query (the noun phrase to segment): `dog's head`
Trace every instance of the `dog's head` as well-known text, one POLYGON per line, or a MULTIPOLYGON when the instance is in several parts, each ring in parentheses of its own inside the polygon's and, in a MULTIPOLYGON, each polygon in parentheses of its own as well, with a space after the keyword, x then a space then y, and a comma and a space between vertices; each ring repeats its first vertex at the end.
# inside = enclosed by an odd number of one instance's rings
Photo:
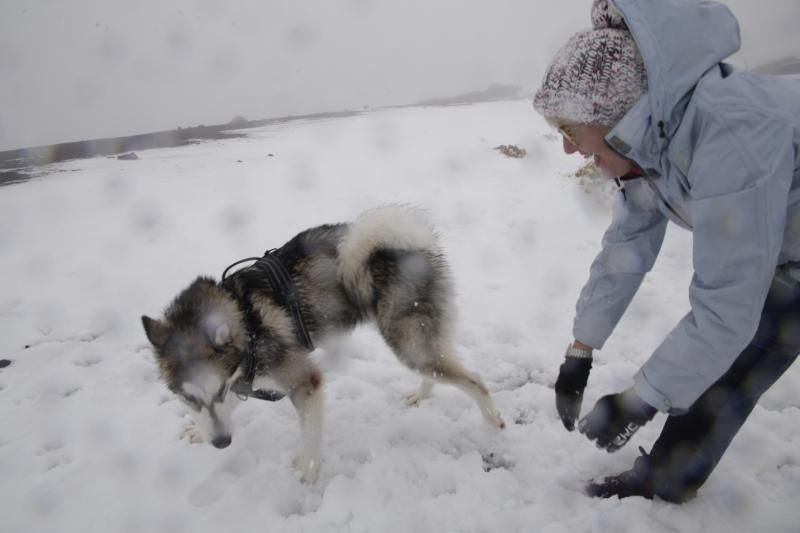
POLYGON ((234 299, 211 279, 200 277, 175 299, 165 312, 163 321, 142 316, 142 322, 147 336, 154 347, 162 378, 166 384, 190 409, 205 438, 218 448, 224 448, 231 443, 231 414, 238 401, 235 394, 229 393, 232 385, 243 373, 242 363, 247 353, 247 340, 240 311, 234 299))

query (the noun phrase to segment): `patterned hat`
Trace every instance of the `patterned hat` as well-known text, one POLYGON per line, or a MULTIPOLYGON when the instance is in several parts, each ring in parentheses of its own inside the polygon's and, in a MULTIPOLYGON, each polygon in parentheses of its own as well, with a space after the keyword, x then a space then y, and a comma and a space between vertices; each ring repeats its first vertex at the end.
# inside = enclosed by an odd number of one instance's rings
POLYGON ((542 86, 534 97, 533 103, 535 110, 547 118, 554 118, 579 123, 595 123, 612 126, 617 123, 647 89, 647 80, 645 67, 637 46, 621 15, 608 0, 594 0, 591 14, 593 29, 580 32, 571 37, 565 46, 557 52, 543 79, 542 86))

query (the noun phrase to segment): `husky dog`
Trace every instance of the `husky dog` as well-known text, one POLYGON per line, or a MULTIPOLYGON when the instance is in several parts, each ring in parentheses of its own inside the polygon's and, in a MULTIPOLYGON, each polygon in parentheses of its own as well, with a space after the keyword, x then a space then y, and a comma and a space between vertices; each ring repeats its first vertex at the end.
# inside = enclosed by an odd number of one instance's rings
POLYGON ((412 406, 430 396, 434 381, 455 385, 469 395, 477 404, 487 423, 500 430, 505 426, 480 378, 462 367, 454 354, 452 284, 437 238, 421 210, 403 206, 389 206, 364 212, 355 223, 319 226, 300 233, 281 248, 269 252, 255 264, 238 270, 218 283, 213 279, 200 276, 170 304, 162 321, 142 316, 145 333, 154 347, 163 380, 193 411, 198 425, 213 445, 221 449, 231 444, 231 413, 242 395, 273 399, 288 395, 299 415, 302 445, 296 464, 305 482, 315 482, 320 464, 322 416, 322 375, 309 355, 315 345, 368 319, 375 322, 383 338, 401 362, 422 376, 420 388, 405 399, 412 406))

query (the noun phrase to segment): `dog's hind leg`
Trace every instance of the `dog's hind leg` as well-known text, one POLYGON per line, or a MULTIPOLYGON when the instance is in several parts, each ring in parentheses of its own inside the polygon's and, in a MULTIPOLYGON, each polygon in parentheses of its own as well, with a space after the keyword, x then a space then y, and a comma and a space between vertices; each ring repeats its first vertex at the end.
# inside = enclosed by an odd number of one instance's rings
POLYGON ((323 423, 323 395, 321 390, 322 378, 319 371, 315 367, 301 383, 292 389, 290 397, 299 417, 301 433, 301 453, 294 462, 295 468, 299 470, 304 482, 312 484, 317 481, 321 458, 322 431, 323 423))
POLYGON ((498 429, 505 429, 505 423, 495 407, 488 390, 481 379, 477 374, 468 371, 457 361, 450 357, 438 357, 430 369, 430 376, 438 382, 451 384, 462 390, 475 401, 487 423, 498 429))
POLYGON ((442 346, 448 344, 441 340, 434 321, 419 314, 414 313, 401 318, 381 322, 388 327, 381 327, 381 333, 400 361, 423 377, 419 390, 407 397, 407 403, 415 405, 430 395, 434 381, 453 385, 461 389, 476 402, 485 420, 495 428, 501 429, 505 428, 505 423, 495 408, 488 390, 478 375, 468 371, 451 355, 452 349, 442 346))

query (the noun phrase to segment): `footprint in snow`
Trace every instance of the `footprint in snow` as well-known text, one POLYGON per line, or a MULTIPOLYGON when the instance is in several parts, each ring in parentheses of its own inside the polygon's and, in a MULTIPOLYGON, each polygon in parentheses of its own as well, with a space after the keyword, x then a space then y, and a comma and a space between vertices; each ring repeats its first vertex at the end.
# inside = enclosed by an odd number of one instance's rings
POLYGON ((94 366, 102 362, 104 358, 97 356, 86 356, 79 359, 75 360, 73 364, 78 367, 87 368, 94 366))
POLYGON ((500 468, 507 470, 513 470, 514 466, 514 462, 510 458, 491 452, 485 452, 481 454, 483 470, 488 473, 492 470, 500 468))

